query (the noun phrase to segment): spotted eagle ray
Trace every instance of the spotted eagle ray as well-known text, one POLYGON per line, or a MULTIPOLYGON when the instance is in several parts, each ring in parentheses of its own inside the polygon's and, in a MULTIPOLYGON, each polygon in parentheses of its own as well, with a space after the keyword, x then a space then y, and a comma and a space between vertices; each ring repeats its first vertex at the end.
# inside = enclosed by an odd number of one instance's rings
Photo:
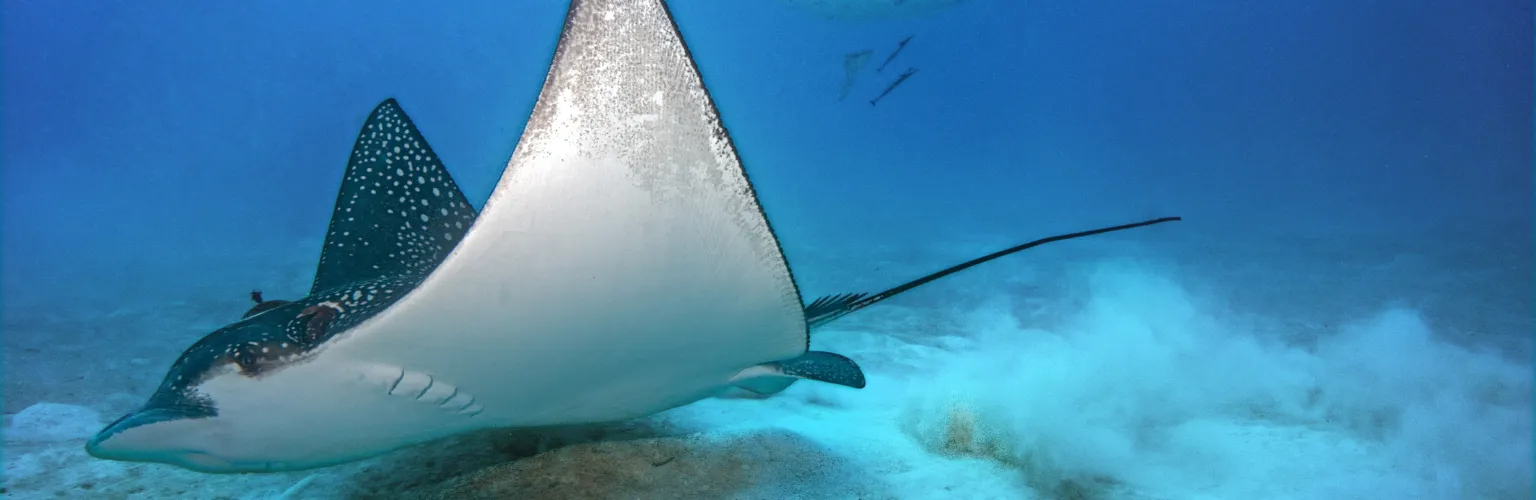
POLYGON ((809 379, 861 389, 865 378, 855 362, 835 353, 809 350, 809 329, 902 291, 870 296, 838 295, 803 305, 796 282, 679 30, 663 0, 572 0, 546 81, 512 157, 482 211, 477 214, 398 102, 386 99, 366 119, 347 165, 310 292, 298 301, 262 301, 241 319, 206 336, 181 353, 146 404, 109 425, 86 443, 87 452, 99 458, 164 463, 204 472, 252 472, 298 470, 342 463, 478 429, 608 422, 649 415, 738 388, 759 392, 783 390, 785 380, 809 379))
POLYGON ((840 102, 848 95, 857 79, 858 75, 862 69, 868 62, 872 54, 873 50, 862 50, 845 55, 844 63, 845 69, 845 80, 839 90, 838 99, 840 102))

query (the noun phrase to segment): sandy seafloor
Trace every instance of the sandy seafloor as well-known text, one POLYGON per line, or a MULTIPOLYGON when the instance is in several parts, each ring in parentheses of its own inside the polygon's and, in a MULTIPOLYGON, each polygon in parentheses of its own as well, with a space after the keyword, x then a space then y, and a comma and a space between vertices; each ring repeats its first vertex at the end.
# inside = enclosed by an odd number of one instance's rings
MULTIPOLYGON (((418 447, 365 461, 309 472, 256 475, 203 475, 166 466, 95 461, 82 451, 85 436, 141 403, 182 348, 246 310, 248 289, 263 288, 271 298, 292 297, 308 287, 319 242, 305 242, 279 251, 235 250, 191 276, 176 279, 123 272, 58 277, 82 285, 5 297, 5 498, 61 498, 426 498, 631 499, 635 498, 872 499, 1112 498, 1181 499, 1505 499, 1532 497, 1531 243, 1475 237, 1453 240, 1332 235, 1223 241, 1177 223, 1114 235, 1049 245, 968 271, 841 320, 815 335, 814 347, 848 354, 865 366, 870 387, 859 391, 804 382, 769 400, 708 400, 650 418, 617 424, 537 431, 493 431, 418 447)), ((805 295, 875 290, 1038 234, 982 237, 932 248, 790 248, 805 295)))

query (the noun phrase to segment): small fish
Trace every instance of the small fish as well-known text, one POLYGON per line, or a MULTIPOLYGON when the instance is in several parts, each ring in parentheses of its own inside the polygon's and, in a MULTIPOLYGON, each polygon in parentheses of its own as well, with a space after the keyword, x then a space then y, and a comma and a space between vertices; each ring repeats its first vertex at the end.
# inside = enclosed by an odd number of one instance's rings
POLYGON ((900 75, 880 94, 873 99, 869 101, 872 106, 876 105, 878 101, 882 99, 901 84, 907 79, 918 71, 916 68, 910 68, 900 75))
POLYGON ((287 304, 292 301, 282 300, 264 300, 261 290, 253 290, 250 294, 252 301, 256 304, 243 315, 243 318, 247 318, 287 304))
POLYGON ((891 63, 901 52, 913 37, 914 36, 909 35, 898 43, 898 45, 891 55, 887 57, 877 69, 876 72, 883 72, 883 69, 891 63))

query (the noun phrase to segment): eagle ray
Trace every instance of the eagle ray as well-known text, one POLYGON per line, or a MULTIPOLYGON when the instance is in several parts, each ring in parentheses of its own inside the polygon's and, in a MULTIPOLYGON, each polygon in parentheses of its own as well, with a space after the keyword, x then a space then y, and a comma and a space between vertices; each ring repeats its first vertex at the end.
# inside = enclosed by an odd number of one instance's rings
POLYGON ((787 261, 681 34, 663 0, 572 0, 544 86, 517 146, 484 208, 477 215, 410 118, 393 98, 378 105, 365 121, 348 162, 309 295, 295 301, 267 301, 254 291, 255 306, 238 321, 210 333, 184 351, 143 406, 109 425, 85 444, 90 455, 106 459, 165 463, 203 472, 262 472, 310 469, 365 458, 424 442, 487 428, 589 423, 641 417, 737 389, 771 393, 801 378, 862 389, 866 379, 856 363, 842 355, 809 350, 810 328, 903 291, 803 303, 787 261))

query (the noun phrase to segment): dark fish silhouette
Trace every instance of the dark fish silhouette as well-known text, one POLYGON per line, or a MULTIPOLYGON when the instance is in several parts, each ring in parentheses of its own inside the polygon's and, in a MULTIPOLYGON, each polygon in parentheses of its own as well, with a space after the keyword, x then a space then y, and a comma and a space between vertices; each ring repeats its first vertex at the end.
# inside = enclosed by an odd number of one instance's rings
POLYGON ((877 69, 877 72, 883 72, 883 69, 891 63, 901 52, 913 37, 914 36, 909 35, 898 43, 898 45, 891 55, 888 56, 877 69))
POLYGON ((872 106, 876 105, 878 101, 882 99, 890 93, 907 79, 918 71, 916 68, 910 68, 900 75, 880 94, 873 99, 869 101, 872 106))

